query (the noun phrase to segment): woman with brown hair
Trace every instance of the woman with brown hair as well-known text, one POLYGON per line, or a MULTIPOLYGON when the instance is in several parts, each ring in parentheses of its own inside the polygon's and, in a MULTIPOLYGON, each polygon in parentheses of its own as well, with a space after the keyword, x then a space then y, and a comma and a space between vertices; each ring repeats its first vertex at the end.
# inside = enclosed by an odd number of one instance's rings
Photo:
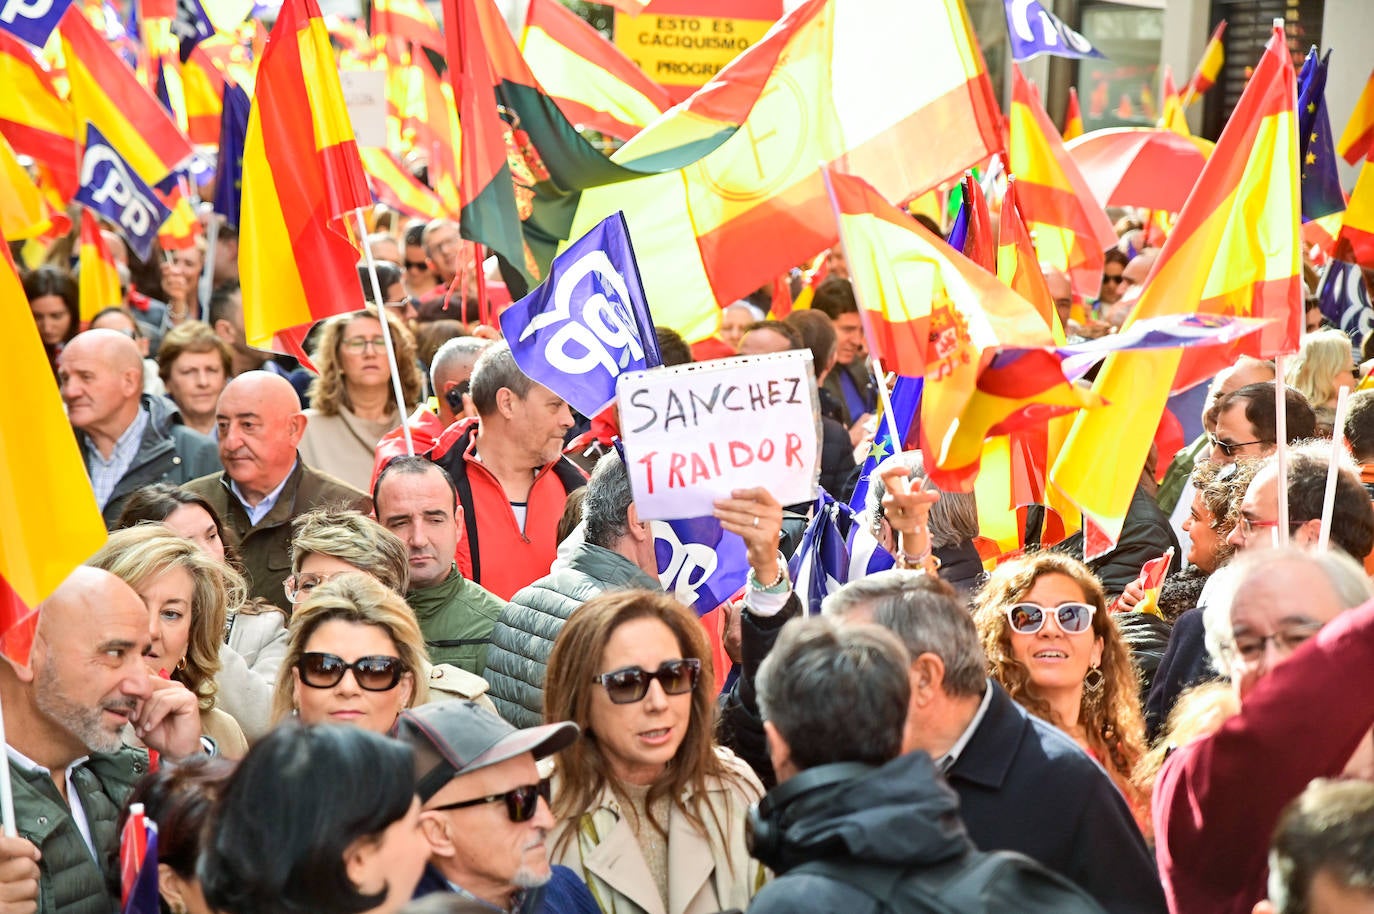
POLYGON ((1005 562, 994 570, 975 601, 975 618, 992 675, 1025 709, 1062 729, 1105 768, 1145 824, 1145 798, 1132 784, 1132 770, 1143 751, 1143 724, 1139 705, 1137 676, 1124 642, 1106 608, 1105 596, 1098 580, 1083 563, 1060 553, 1039 552, 1005 562))
POLYGON ((150 673, 180 682, 198 697, 204 733, 215 741, 221 754, 234 759, 242 756, 248 745, 238 722, 216 707, 217 677, 220 667, 219 649, 224 635, 226 604, 241 602, 244 583, 239 576, 212 559, 192 542, 174 534, 163 526, 149 524, 112 532, 105 545, 86 563, 121 578, 140 596, 148 610, 152 648, 144 658, 150 673))
POLYGON ((556 763, 552 810, 560 823, 553 833, 551 861, 573 868, 587 883, 604 914, 662 911, 668 914, 703 914, 731 908, 744 909, 765 879, 765 871, 749 854, 745 841, 746 813, 764 791, 749 767, 714 742, 711 656, 702 625, 690 611, 662 591, 632 590, 602 594, 587 602, 568 619, 550 655, 544 700, 546 721, 574 721, 585 737, 561 753, 556 763))
POLYGON ((374 308, 335 316, 325 323, 313 355, 319 374, 309 389, 311 407, 304 412, 309 419, 299 446, 301 459, 309 466, 333 476, 361 490, 369 491, 376 445, 385 433, 399 426, 402 417, 414 407, 422 395, 422 378, 416 361, 414 337, 390 311, 386 316, 400 376, 404 404, 399 409, 395 400, 381 321, 374 308))

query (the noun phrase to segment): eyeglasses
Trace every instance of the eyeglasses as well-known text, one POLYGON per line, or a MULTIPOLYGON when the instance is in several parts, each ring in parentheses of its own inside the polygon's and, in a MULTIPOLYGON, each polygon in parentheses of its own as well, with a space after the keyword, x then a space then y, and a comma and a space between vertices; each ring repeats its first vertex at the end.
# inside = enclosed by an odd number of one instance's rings
POLYGON ((595 676, 592 681, 602 684, 613 704, 628 704, 641 701, 647 694, 651 681, 657 680, 666 695, 689 694, 695 687, 700 673, 701 663, 697 658, 664 661, 655 672, 649 672, 638 666, 627 667, 595 676))
POLYGON ((325 575, 314 573, 301 573, 288 577, 283 584, 284 591, 290 602, 294 604, 302 602, 309 598, 315 589, 338 575, 346 572, 336 572, 335 574, 325 575))
MULTIPOLYGON (((1237 522, 1237 526, 1243 535, 1248 539, 1256 530, 1270 528, 1277 528, 1279 524, 1278 520, 1268 521, 1253 520, 1242 513, 1237 522)), ((1308 521, 1298 521, 1290 520, 1287 526, 1295 530, 1308 521)))
POLYGON ((1104 274, 1102 277, 1102 283, 1105 284, 1109 283, 1118 284, 1126 281, 1122 275, 1108 275, 1104 274))
POLYGON ((505 792, 434 807, 425 811, 443 811, 471 807, 505 800, 507 816, 512 823, 520 823, 528 821, 536 814, 540 797, 547 803, 551 802, 550 780, 544 779, 536 785, 523 785, 505 792))
POLYGON ((1229 457, 1235 456, 1235 454, 1240 448, 1252 445, 1269 444, 1273 444, 1273 440, 1263 439, 1259 439, 1248 442, 1224 442, 1220 440, 1213 435, 1209 435, 1208 440, 1213 448, 1221 450, 1223 454, 1229 457))
POLYGON ((1024 602, 1011 605, 1005 611, 1008 622, 1014 632, 1026 635, 1036 634, 1044 627, 1046 619, 1052 613, 1060 630, 1066 634, 1079 634, 1089 630, 1096 607, 1085 603, 1071 602, 1061 604, 1055 607, 1044 607, 1034 603, 1024 602))
POLYGON ((362 337, 353 337, 342 340, 340 345, 344 348, 356 353, 361 353, 370 347, 375 351, 383 351, 385 347, 385 340, 381 335, 370 338, 362 337))
POLYGON ((388 691, 396 686, 407 668, 399 657, 380 655, 363 657, 351 663, 346 662, 338 656, 330 653, 306 652, 295 665, 302 683, 312 688, 322 689, 335 687, 347 671, 352 670, 356 684, 366 691, 381 692, 388 691))
POLYGON ((1263 636, 1244 634, 1233 636, 1232 652, 1247 664, 1255 663, 1262 659, 1268 644, 1272 641, 1276 649, 1284 653, 1290 653, 1317 633, 1322 628, 1322 623, 1312 622, 1263 636))
POLYGON ((407 270, 419 270, 428 268, 428 261, 426 260, 417 261, 405 260, 404 265, 407 270))
POLYGON ((395 312, 403 312, 410 307, 416 305, 416 299, 408 296, 398 301, 384 302, 384 307, 395 312))

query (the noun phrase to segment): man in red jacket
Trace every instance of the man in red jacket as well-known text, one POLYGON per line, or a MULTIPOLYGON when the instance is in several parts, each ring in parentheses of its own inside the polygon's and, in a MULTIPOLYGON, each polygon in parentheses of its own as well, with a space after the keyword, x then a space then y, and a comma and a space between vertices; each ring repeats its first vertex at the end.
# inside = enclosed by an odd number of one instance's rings
POLYGON ((565 434, 574 422, 566 401, 521 372, 505 342, 490 345, 475 363, 469 391, 479 418, 462 420, 447 428, 430 453, 430 458, 445 468, 455 482, 466 530, 458 545, 456 559, 463 576, 508 601, 520 588, 547 574, 557 552, 556 530, 570 492, 585 485, 586 475, 561 453, 565 434))
POLYGON ((1337 550, 1319 553, 1285 549, 1247 551, 1221 572, 1230 578, 1204 612, 1209 648, 1218 669, 1228 672, 1241 703, 1239 712, 1212 733, 1181 746, 1166 761, 1155 784, 1152 807, 1158 861, 1171 914, 1247 914, 1266 894, 1268 840, 1284 807, 1315 778, 1352 773, 1369 778, 1374 764, 1370 732, 1374 721, 1374 611, 1370 583, 1355 560, 1337 550))

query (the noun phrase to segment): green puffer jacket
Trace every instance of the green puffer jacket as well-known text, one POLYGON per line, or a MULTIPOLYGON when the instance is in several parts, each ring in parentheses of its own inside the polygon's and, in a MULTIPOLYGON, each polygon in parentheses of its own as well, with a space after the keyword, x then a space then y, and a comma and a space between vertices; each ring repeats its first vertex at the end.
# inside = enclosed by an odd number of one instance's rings
POLYGON ((489 694, 501 716, 519 729, 543 724, 542 696, 548 658, 554 641, 569 616, 585 602, 604 591, 643 588, 661 590, 659 582, 622 555, 605 548, 583 542, 570 553, 566 564, 517 592, 501 614, 492 631, 484 676, 489 684, 489 694))
POLYGON ((99 858, 94 860, 51 776, 11 765, 15 810, 19 834, 37 846, 41 852, 38 914, 107 914, 119 908, 118 825, 119 814, 137 780, 148 770, 148 755, 142 750, 128 747, 112 755, 95 755, 72 775, 68 790, 77 790, 99 858))

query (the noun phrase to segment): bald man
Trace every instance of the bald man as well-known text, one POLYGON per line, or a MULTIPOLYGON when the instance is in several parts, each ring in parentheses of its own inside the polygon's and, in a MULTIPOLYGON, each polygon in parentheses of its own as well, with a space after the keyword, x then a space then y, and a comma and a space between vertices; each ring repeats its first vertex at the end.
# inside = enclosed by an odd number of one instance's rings
POLYGON ((291 610, 282 587, 291 567, 291 524, 296 516, 322 506, 348 507, 369 514, 372 502, 366 494, 331 476, 306 466, 296 451, 307 422, 292 384, 272 371, 254 370, 236 376, 221 393, 216 412, 220 459, 225 470, 191 481, 185 488, 207 499, 215 508, 241 558, 250 582, 250 594, 291 610))
POLYGON ((197 697, 179 683, 150 676, 142 657, 150 647, 148 612, 139 596, 114 574, 79 566, 42 605, 29 667, 0 662, 0 690, 19 837, 0 837, 0 909, 55 914, 104 914, 118 908, 118 815, 137 779, 148 770, 148 752, 126 744, 127 724, 146 745, 172 761, 214 748, 202 742, 197 697))
POLYGON ((63 350, 59 362, 59 380, 70 423, 76 433, 91 484, 107 527, 113 526, 128 496, 139 488, 159 481, 178 485, 220 468, 214 441, 184 425, 175 405, 165 398, 145 395, 142 357, 135 342, 127 336, 111 329, 96 329, 79 334, 63 350))

